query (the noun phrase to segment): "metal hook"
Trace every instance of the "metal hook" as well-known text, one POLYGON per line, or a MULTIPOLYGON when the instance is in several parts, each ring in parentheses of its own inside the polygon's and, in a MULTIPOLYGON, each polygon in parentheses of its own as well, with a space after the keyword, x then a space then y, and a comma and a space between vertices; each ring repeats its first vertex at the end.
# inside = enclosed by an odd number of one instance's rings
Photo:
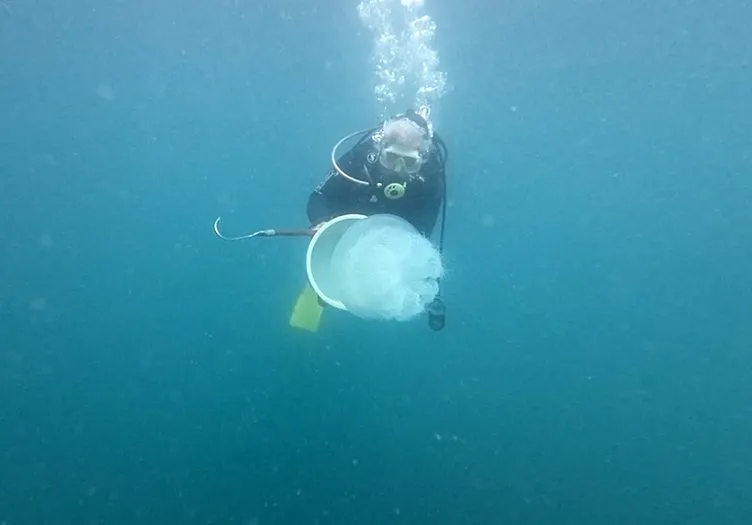
POLYGON ((219 229, 219 223, 222 217, 217 217, 214 223, 213 228, 216 235, 220 238, 227 241, 235 241, 247 239, 260 236, 273 236, 277 233, 272 229, 260 230, 253 233, 235 237, 227 237, 222 234, 219 229))

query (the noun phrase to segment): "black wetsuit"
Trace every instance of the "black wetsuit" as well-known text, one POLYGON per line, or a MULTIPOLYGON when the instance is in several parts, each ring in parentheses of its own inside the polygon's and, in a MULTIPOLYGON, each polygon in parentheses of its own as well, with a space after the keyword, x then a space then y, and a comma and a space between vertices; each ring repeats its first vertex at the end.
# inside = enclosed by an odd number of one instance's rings
POLYGON ((342 214, 355 213, 370 215, 383 213, 397 215, 408 221, 422 234, 429 238, 435 226, 444 195, 445 167, 435 142, 432 146, 427 158, 418 174, 405 183, 405 191, 403 197, 391 199, 386 196, 385 190, 391 182, 405 182, 381 166, 378 161, 374 144, 369 136, 338 159, 338 166, 351 177, 365 181, 370 181, 368 185, 358 184, 342 177, 333 168, 311 194, 308 199, 307 214, 312 226, 342 214))

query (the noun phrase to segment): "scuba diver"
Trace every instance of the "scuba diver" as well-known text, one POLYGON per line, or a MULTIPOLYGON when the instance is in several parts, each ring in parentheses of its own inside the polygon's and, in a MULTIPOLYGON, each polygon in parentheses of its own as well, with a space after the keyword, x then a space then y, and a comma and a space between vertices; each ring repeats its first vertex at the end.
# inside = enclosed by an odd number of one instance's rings
MULTIPOLYGON (((446 145, 434 132, 428 118, 428 107, 417 111, 411 110, 387 120, 379 127, 354 133, 343 138, 332 151, 332 168, 321 183, 310 194, 307 206, 307 215, 314 228, 336 216, 353 213, 366 215, 383 214, 397 215, 410 223, 424 236, 430 237, 437 222, 439 211, 445 203, 446 185, 445 169, 447 153, 446 145), (335 158, 337 147, 346 140, 361 133, 363 134, 356 144, 339 158, 335 158)), ((442 212, 442 238, 439 245, 443 244, 443 216, 442 212)))
MULTIPOLYGON (((446 213, 446 173, 447 149, 444 143, 433 130, 429 118, 429 108, 422 107, 418 111, 410 110, 387 120, 377 127, 352 133, 341 139, 332 149, 331 158, 332 169, 308 197, 307 214, 312 227, 299 230, 266 229, 235 237, 224 236, 219 229, 220 216, 214 221, 214 231, 217 236, 230 242, 257 237, 296 236, 312 237, 321 226, 335 217, 348 214, 374 215, 387 214, 399 216, 414 226, 419 233, 428 238, 432 234, 441 210, 441 223, 437 250, 442 254, 446 213), (353 147, 337 159, 337 149, 342 143, 358 135, 362 135, 353 147)), ((318 330, 323 308, 327 305, 307 281, 295 304, 289 322, 291 326, 313 332, 318 330)), ((429 327, 437 332, 445 327, 445 307, 439 290, 433 301, 426 307, 429 327)))
MULTIPOLYGON (((308 197, 307 214, 313 231, 335 216, 354 213, 363 215, 388 214, 399 216, 411 224, 425 237, 431 237, 441 209, 441 224, 438 245, 439 253, 443 252, 444 230, 446 215, 446 164, 448 152, 445 143, 434 131, 429 119, 429 108, 422 107, 417 111, 411 110, 387 120, 378 127, 353 133, 344 137, 334 147, 331 154, 332 169, 308 197), (359 134, 363 135, 350 150, 337 159, 336 150, 343 142, 359 134)), ((436 331, 442 330, 445 324, 445 307, 442 298, 438 295, 427 307, 429 326, 436 331)))

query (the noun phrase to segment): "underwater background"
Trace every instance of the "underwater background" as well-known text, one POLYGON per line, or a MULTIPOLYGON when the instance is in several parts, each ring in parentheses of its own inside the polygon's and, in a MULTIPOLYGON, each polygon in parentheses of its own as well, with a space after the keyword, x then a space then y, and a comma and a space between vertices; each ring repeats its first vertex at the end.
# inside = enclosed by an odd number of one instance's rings
POLYGON ((1 525, 190 524, 531 524, 752 524, 752 135, 751 2, 744 0, 514 2, 428 0, 426 6, 438 27, 435 43, 452 89, 434 108, 435 127, 449 146, 445 297, 448 327, 432 332, 423 318, 407 323, 365 321, 327 310, 317 334, 290 329, 289 314, 304 281, 305 239, 259 239, 227 244, 213 236, 212 223, 218 215, 232 235, 263 228, 307 228, 304 203, 328 167, 330 147, 345 134, 378 124, 369 59, 372 44, 351 1, 1 0, 0 5, 0 517, 1 525))

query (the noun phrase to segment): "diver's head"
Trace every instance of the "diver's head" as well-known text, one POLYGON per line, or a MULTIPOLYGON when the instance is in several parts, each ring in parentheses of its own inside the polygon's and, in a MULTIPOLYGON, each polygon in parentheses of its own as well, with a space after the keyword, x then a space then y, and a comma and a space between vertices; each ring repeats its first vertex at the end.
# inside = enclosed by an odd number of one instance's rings
POLYGON ((430 145, 430 138, 427 130, 413 119, 407 116, 400 116, 385 123, 380 133, 379 150, 379 164, 385 169, 402 177, 408 178, 418 173, 425 161, 430 145))

